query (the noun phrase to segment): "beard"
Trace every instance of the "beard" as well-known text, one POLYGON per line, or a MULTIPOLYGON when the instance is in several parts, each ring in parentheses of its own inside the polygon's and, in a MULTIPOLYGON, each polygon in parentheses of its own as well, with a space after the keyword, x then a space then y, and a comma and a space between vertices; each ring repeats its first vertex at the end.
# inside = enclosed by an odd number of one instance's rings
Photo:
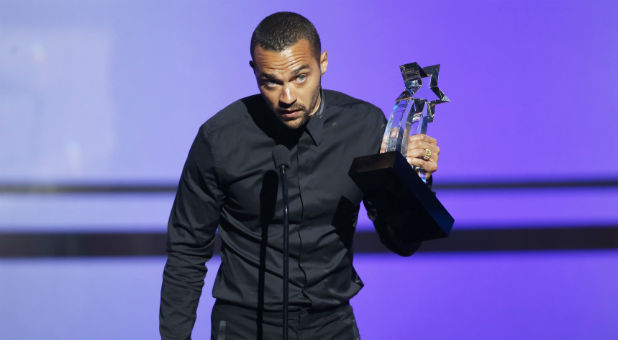
POLYGON ((310 109, 301 104, 295 104, 287 108, 280 108, 278 113, 276 115, 279 120, 289 129, 297 129, 305 125, 309 119, 313 116, 318 109, 321 97, 321 84, 312 95, 310 103, 310 109), (293 112, 297 110, 300 114, 299 116, 292 119, 286 119, 284 115, 286 113, 293 112))

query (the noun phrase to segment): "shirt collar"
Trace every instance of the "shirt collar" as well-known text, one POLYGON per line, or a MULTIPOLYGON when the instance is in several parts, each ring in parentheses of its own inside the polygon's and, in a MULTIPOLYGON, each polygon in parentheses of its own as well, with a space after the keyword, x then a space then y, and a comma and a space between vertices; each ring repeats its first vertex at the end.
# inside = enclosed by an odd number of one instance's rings
POLYGON ((319 145, 321 138, 324 122, 324 110, 326 103, 324 93, 322 89, 320 89, 320 94, 321 100, 320 105, 318 109, 314 115, 309 119, 306 125, 306 130, 311 137, 315 145, 319 145))

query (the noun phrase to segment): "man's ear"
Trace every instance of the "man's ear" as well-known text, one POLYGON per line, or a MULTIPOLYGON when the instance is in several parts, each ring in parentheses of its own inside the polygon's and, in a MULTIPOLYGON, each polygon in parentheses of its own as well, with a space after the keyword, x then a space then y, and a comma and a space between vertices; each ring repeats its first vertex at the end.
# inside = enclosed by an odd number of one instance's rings
POLYGON ((328 61, 327 52, 325 51, 324 50, 320 56, 320 67, 321 75, 324 75, 327 69, 328 65, 328 61))

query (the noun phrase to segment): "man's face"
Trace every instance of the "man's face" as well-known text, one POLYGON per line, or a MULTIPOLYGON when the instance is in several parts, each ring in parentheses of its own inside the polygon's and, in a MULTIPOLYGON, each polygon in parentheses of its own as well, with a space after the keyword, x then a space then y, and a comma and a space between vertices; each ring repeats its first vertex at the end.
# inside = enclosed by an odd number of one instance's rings
POLYGON ((278 52, 265 49, 258 45, 254 51, 254 59, 250 64, 254 71, 259 88, 268 106, 278 119, 289 128, 294 129, 301 127, 318 109, 321 99, 320 95, 321 77, 326 71, 328 62, 326 52, 321 53, 319 64, 310 44, 306 39, 302 39, 293 45, 278 52))

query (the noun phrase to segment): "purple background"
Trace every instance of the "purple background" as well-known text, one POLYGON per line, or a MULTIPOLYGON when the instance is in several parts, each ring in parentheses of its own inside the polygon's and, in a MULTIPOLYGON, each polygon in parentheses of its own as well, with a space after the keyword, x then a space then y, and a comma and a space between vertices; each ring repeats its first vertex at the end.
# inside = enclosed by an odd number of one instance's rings
MULTIPOLYGON (((141 1, 0 1, 0 183, 176 183, 190 144, 201 122, 234 100, 258 91, 248 65, 250 32, 264 16, 279 10, 297 10, 315 23, 330 58, 323 85, 369 101, 388 111, 403 86, 397 66, 404 62, 441 63, 440 85, 453 102, 437 107, 436 123, 428 128, 442 149, 436 182, 615 179, 618 174, 618 6, 616 1, 489 1, 389 2, 315 1, 291 4, 281 1, 255 2, 141 1)), ((606 339, 618 337, 618 255, 615 250, 599 251, 544 251, 534 252, 419 254, 407 259, 391 255, 358 255, 354 263, 367 286, 353 301, 363 338, 482 339, 606 339)), ((0 259, 0 338, 33 339, 157 338, 159 293, 164 257, 99 259, 0 259)), ((439 191, 438 196, 456 218, 456 228, 610 225, 618 223, 618 188, 439 191)), ((1 195, 0 200, 0 231, 132 231, 163 232, 173 196, 169 194, 61 195, 1 195)), ((210 288, 218 262, 212 260, 193 338, 209 337, 210 288)), ((362 215, 359 229, 372 229, 362 215)))

